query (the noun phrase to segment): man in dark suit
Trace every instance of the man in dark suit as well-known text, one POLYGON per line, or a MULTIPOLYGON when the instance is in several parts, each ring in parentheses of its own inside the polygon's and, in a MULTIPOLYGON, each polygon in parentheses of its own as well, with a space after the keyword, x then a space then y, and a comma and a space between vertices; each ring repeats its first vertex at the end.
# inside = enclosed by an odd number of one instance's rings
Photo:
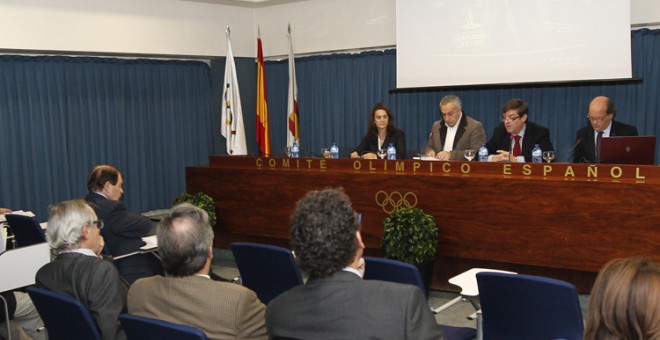
POLYGON ((487 145, 490 154, 489 161, 505 161, 528 162, 532 162, 532 151, 536 143, 539 144, 543 151, 554 151, 547 128, 536 124, 528 120, 529 108, 527 103, 520 99, 511 99, 505 103, 502 109, 502 120, 503 124, 495 127, 493 134, 487 145))
POLYGON ((470 149, 478 151, 482 144, 486 143, 486 136, 484 128, 480 122, 464 114, 462 107, 462 103, 459 97, 454 95, 449 95, 442 98, 439 105, 442 120, 436 121, 432 126, 428 141, 423 153, 425 156, 434 157, 440 160, 464 160, 464 151, 470 149))
POLYGON ((613 101, 604 96, 597 96, 590 102, 587 118, 590 124, 577 131, 573 160, 574 163, 599 163, 600 140, 604 137, 617 136, 637 136, 638 132, 636 127, 619 122, 614 120, 617 109, 613 101))
POLYGON ((100 255, 104 242, 100 231, 104 226, 103 221, 98 219, 94 211, 84 200, 79 199, 63 202, 55 205, 50 208, 46 238, 51 248, 56 255, 55 260, 45 265, 37 272, 35 280, 37 286, 77 298, 89 309, 104 340, 116 339, 120 340, 126 337, 118 321, 118 314, 126 312, 126 300, 128 289, 126 282, 122 280, 115 266, 110 262, 103 259, 100 255))
MULTIPOLYGON (((146 217, 130 212, 119 199, 123 193, 123 179, 118 169, 108 165, 100 165, 91 170, 87 180, 87 184, 89 192, 85 199, 92 207, 100 219, 105 222, 105 227, 102 231, 106 246, 106 252, 114 257, 138 251, 145 243, 141 238, 150 234, 153 228, 152 222, 146 217)), ((134 254, 121 259, 115 262, 121 275, 130 283, 140 278, 161 274, 163 270, 159 260, 152 254, 134 254)))
POLYGON ((269 303, 266 310, 266 321, 269 334, 272 338, 305 339, 445 339, 430 310, 422 292, 418 287, 389 282, 365 280, 361 279, 360 264, 364 247, 359 230, 360 224, 348 198, 340 188, 308 192, 297 204, 290 221, 291 228, 292 246, 301 269, 309 273, 309 279, 305 285, 300 285, 278 296, 269 303))

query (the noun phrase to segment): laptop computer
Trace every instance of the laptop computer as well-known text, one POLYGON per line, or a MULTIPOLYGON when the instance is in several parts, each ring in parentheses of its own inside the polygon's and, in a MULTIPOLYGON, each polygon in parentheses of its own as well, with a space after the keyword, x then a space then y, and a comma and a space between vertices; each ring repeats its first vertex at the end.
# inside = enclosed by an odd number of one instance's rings
POLYGON ((605 164, 626 164, 653 165, 655 162, 656 136, 614 136, 612 137, 602 138, 600 153, 600 163, 605 164))

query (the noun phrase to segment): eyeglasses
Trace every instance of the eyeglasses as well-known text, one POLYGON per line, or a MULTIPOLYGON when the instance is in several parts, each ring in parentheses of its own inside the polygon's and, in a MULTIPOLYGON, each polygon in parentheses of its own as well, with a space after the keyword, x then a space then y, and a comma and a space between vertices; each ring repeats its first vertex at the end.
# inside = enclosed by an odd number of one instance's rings
POLYGON ((592 122, 601 122, 605 120, 605 118, 609 116, 610 114, 611 113, 607 113, 606 115, 598 117, 594 117, 587 115, 587 119, 592 122))
POLYGON ((501 119, 502 122, 510 121, 512 122, 520 118, 520 116, 502 116, 501 119))
POLYGON ((104 221, 102 220, 95 220, 97 221, 92 221, 92 224, 96 224, 99 229, 103 229, 104 225, 104 221))

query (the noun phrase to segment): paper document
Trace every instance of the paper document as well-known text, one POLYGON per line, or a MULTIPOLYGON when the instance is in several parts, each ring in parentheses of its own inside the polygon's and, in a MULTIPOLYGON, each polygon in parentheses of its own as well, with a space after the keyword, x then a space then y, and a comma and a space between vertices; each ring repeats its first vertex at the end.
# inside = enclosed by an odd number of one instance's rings
POLYGON ((157 236, 155 235, 151 235, 153 236, 147 236, 142 238, 142 239, 146 244, 139 249, 145 250, 149 250, 152 249, 157 248, 157 236))

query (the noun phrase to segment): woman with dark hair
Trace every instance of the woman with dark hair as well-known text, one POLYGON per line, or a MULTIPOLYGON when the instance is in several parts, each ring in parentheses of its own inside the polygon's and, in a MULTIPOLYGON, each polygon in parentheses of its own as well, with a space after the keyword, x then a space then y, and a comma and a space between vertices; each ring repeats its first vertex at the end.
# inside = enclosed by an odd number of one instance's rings
POLYGON ((405 135, 403 131, 394 126, 394 117, 389 108, 384 103, 378 103, 372 108, 369 121, 369 129, 359 145, 357 146, 351 154, 351 158, 378 159, 376 152, 380 149, 386 150, 390 143, 396 147, 396 153, 397 159, 405 159, 406 151, 405 135))
POLYGON ((586 320, 585 340, 643 340, 660 339, 660 264, 656 258, 632 257, 612 260, 602 268, 592 288, 586 320))

